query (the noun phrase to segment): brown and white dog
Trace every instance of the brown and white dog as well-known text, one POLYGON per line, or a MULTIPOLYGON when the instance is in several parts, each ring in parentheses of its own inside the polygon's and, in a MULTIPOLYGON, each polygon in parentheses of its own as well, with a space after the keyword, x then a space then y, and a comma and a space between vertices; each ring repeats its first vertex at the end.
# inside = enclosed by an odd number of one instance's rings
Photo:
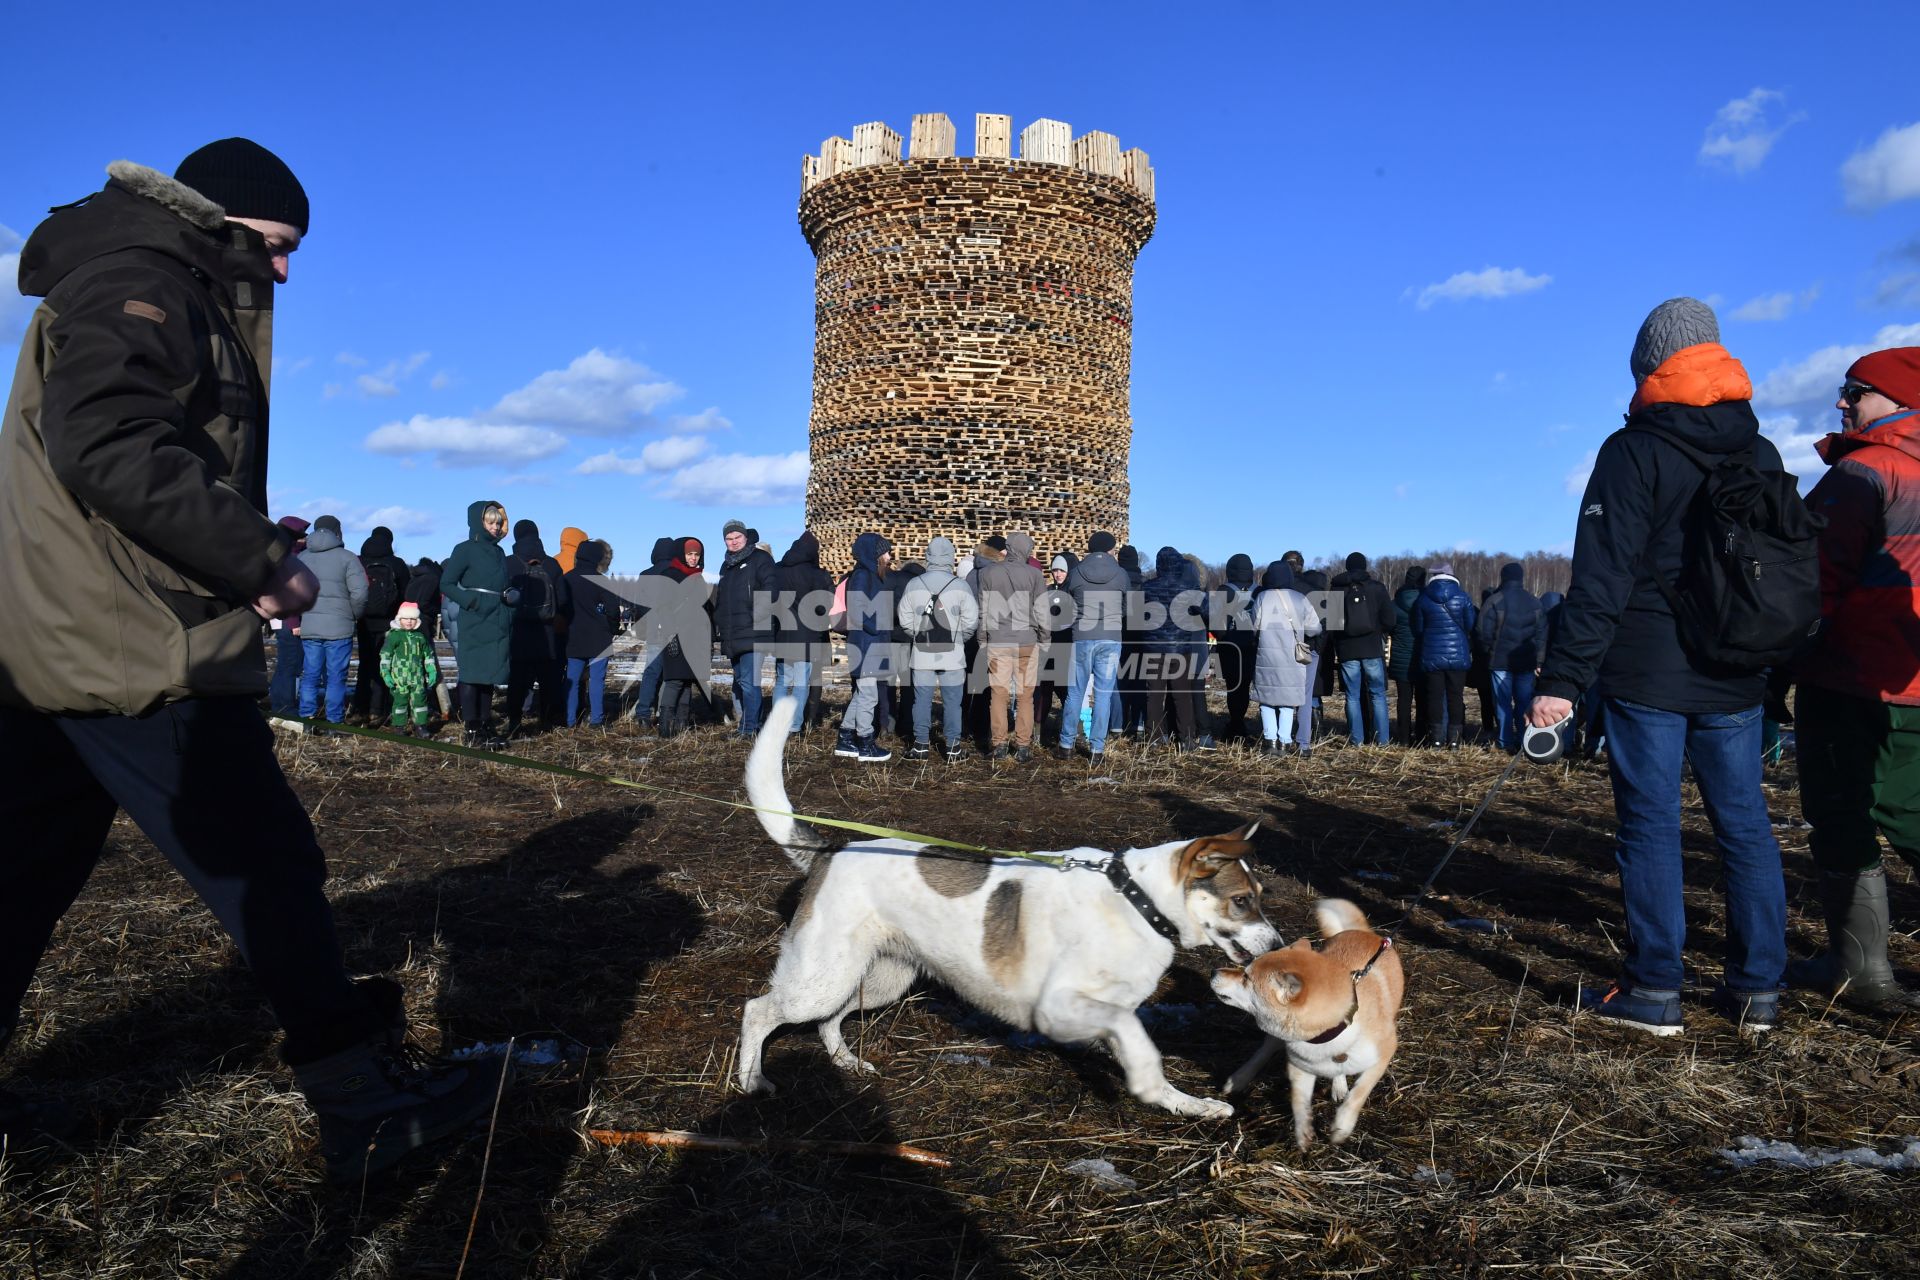
POLYGON ((1329 1078, 1332 1098, 1339 1103, 1330 1137, 1335 1145, 1349 1138, 1368 1096, 1385 1073, 1397 1048, 1396 1019, 1405 988, 1402 966, 1389 940, 1371 931, 1362 912, 1350 901, 1330 899, 1316 903, 1316 918, 1325 940, 1316 948, 1306 938, 1264 955, 1245 967, 1218 970, 1210 985, 1223 1002, 1251 1013, 1267 1037, 1255 1054, 1228 1079, 1224 1093, 1244 1095, 1276 1052, 1286 1051, 1296 1143, 1302 1152, 1313 1144, 1311 1101, 1316 1078, 1329 1078))
POLYGON ((971 855, 898 839, 867 839, 830 853, 818 832, 793 818, 782 775, 782 753, 796 702, 785 698, 773 705, 747 762, 746 789, 764 829, 808 877, 765 994, 749 1000, 743 1013, 737 1079, 744 1092, 770 1090, 763 1068, 763 1042, 780 1025, 812 1022, 834 1062, 845 1070, 874 1072, 846 1046, 840 1024, 851 1012, 884 1006, 902 997, 920 974, 936 978, 970 1003, 1008 1023, 1068 1043, 1102 1040, 1112 1049, 1135 1099, 1184 1115, 1221 1119, 1233 1113, 1228 1103, 1189 1096, 1166 1081, 1160 1054, 1136 1015, 1174 959, 1175 944, 1148 922, 1151 909, 1184 948, 1213 944, 1242 964, 1278 945, 1280 936, 1263 915, 1260 884, 1245 862, 1254 826, 1221 836, 1111 854, 1085 847, 1065 852, 1098 868, 1117 856, 1148 906, 1140 909, 1100 870, 971 855))

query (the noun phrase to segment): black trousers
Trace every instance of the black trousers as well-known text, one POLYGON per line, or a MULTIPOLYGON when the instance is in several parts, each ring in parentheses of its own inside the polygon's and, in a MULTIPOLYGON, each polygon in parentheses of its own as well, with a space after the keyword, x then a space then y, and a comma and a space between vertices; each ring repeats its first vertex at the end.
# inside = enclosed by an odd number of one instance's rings
POLYGON ((380 1031, 383 1019, 345 973, 329 904, 323 894, 326 866, 307 813, 278 767, 270 730, 252 697, 189 699, 143 717, 66 717, 0 708, 0 825, 7 837, 0 858, 0 1031, 10 1029, 54 928, 89 879, 117 811, 123 809, 201 898, 233 939, 286 1033, 282 1055, 293 1064, 330 1055, 380 1031))
POLYGON ((380 675, 380 658, 389 626, 389 619, 363 620, 356 624, 358 667, 348 709, 352 712, 369 716, 383 723, 389 718, 392 704, 391 692, 380 675))
POLYGON ((485 685, 463 680, 459 685, 460 707, 461 717, 466 728, 477 729, 491 719, 492 702, 495 685, 485 685))
POLYGON ((1245 733, 1245 722, 1250 706, 1250 683, 1254 665, 1254 649, 1240 639, 1241 633, 1234 633, 1214 646, 1221 679, 1226 691, 1227 721, 1224 732, 1231 738, 1245 733))
POLYGON ((566 722, 565 658, 515 658, 510 661, 507 694, 507 716, 509 723, 518 724, 527 696, 537 683, 540 691, 535 707, 543 723, 548 726, 563 726, 566 722))
POLYGON ((1465 726, 1464 694, 1467 672, 1457 671, 1427 671, 1423 677, 1426 695, 1426 711, 1429 731, 1435 743, 1457 744, 1461 741, 1465 726))
POLYGON ((1410 674, 1393 680, 1396 692, 1398 739, 1402 745, 1414 745, 1425 740, 1427 736, 1427 718, 1422 677, 1410 674))

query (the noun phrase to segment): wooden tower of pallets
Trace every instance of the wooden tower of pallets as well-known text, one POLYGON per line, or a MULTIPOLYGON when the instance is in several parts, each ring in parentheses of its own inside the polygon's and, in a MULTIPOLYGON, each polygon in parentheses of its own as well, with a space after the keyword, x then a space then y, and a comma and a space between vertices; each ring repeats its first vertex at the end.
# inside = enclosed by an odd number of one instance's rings
POLYGON ((908 142, 882 122, 862 124, 804 158, 799 224, 816 256, 816 338, 806 523, 821 543, 823 565, 838 574, 851 567, 850 546, 858 533, 877 530, 896 544, 895 561, 921 560, 930 536, 950 536, 963 555, 992 533, 1030 532, 1045 560, 1060 551, 1083 553, 1094 530, 1128 540, 1129 385, 1133 264, 1155 225, 1153 171, 1145 154, 1100 131, 1074 137, 1068 124, 1042 118, 1019 132, 1017 159, 1009 116, 977 115, 973 157, 955 155, 956 129, 945 114, 915 115, 908 142))

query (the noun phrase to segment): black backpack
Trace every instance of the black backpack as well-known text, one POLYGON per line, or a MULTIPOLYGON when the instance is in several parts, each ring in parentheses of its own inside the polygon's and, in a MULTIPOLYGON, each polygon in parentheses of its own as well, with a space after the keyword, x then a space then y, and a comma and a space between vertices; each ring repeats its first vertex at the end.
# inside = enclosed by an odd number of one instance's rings
POLYGON ((383 560, 372 559, 362 563, 367 583, 367 590, 364 615, 370 617, 391 617, 395 615, 401 600, 401 588, 392 567, 383 560))
POLYGON ((919 651, 930 653, 951 653, 956 647, 955 629, 943 599, 945 591, 960 580, 954 577, 934 594, 927 616, 927 630, 916 637, 914 644, 919 651))
POLYGON ((1675 583, 1655 576, 1654 583, 1674 613, 1683 647, 1699 661, 1747 672, 1781 664, 1796 654, 1817 628, 1822 614, 1817 536, 1827 521, 1809 510, 1798 491, 1798 478, 1786 471, 1760 471, 1753 449, 1726 456, 1706 455, 1664 432, 1649 431, 1683 454, 1706 474, 1703 482, 1681 517, 1685 548, 1683 566, 1675 583))
POLYGON ((554 580, 540 557, 529 557, 522 561, 524 580, 520 586, 520 597, 515 607, 517 616, 522 620, 546 622, 554 619, 556 610, 554 580))
POLYGON ((1345 590, 1344 611, 1341 633, 1348 638, 1369 636, 1381 631, 1381 620, 1376 616, 1373 594, 1367 590, 1372 580, 1365 579, 1348 584, 1345 590))

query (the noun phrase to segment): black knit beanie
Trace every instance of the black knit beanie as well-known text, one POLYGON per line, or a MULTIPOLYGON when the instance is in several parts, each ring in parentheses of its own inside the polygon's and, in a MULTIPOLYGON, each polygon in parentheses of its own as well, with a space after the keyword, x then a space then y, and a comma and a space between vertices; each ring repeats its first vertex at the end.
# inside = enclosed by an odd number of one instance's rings
POLYGON ((251 140, 236 137, 213 142, 193 152, 181 162, 173 177, 221 206, 229 217, 248 218, 286 223, 306 234, 309 224, 309 199, 298 179, 280 158, 251 140))
POLYGON ((1112 533, 1104 531, 1095 531, 1088 539, 1088 549, 1090 553, 1110 552, 1115 548, 1117 540, 1112 533))

